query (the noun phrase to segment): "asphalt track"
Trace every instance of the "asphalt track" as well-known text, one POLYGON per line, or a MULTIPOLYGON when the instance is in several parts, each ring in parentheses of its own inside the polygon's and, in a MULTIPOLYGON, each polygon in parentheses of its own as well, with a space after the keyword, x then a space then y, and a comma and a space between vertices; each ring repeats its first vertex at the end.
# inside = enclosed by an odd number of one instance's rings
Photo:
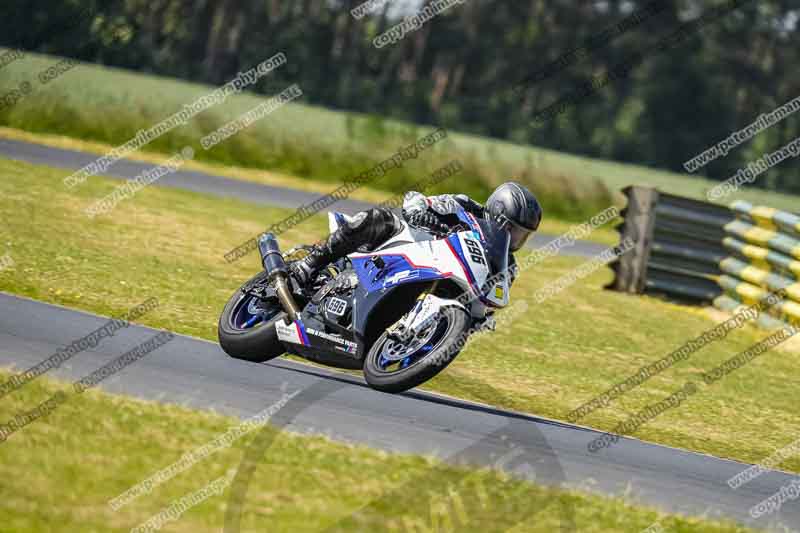
MULTIPOLYGON (((153 185, 181 189, 223 197, 227 197, 258 204, 287 208, 298 208, 312 203, 321 196, 317 193, 265 185, 192 171, 181 170, 161 178, 153 185)), ((0 139, 0 156, 14 160, 60 168, 77 170, 97 159, 98 155, 77 151, 57 148, 15 140, 0 139)), ((130 179, 155 166, 151 164, 122 159, 102 175, 113 178, 130 179)), ((573 245, 559 249, 560 254, 586 257, 597 255, 607 247, 592 242, 578 241, 573 245)), ((342 200, 330 206, 330 209, 351 214, 369 207, 373 204, 352 200, 342 200)), ((547 245, 555 236, 539 233, 530 240, 529 246, 535 248, 547 245)), ((232 247, 240 243, 231 243, 232 247)))
MULTIPOLYGON (((587 444, 601 434, 588 429, 417 391, 394 396, 372 391, 359 378, 282 359, 256 365, 227 358, 216 344, 181 336, 101 384, 109 392, 206 409, 241 417, 250 416, 275 403, 288 391, 310 391, 310 398, 280 425, 291 431, 326 434, 333 438, 396 452, 432 454, 451 461, 500 466, 541 483, 578 487, 604 494, 618 495, 671 512, 728 518, 757 527, 780 524, 800 529, 800 512, 794 502, 786 502, 779 512, 753 522, 747 511, 795 477, 779 472, 770 472, 733 491, 725 481, 749 465, 626 439, 596 454, 587 452, 587 444), (510 444, 526 458, 526 468, 510 468, 519 461, 503 462, 510 444)), ((60 348, 103 325, 104 318, 0 293, 0 364, 23 370, 40 362, 60 348)), ((294 208, 316 201, 318 194, 236 180, 190 171, 181 171, 160 179, 157 185, 178 188, 266 205, 294 208)), ((93 349, 79 354, 51 373, 66 379, 79 379, 152 336, 154 331, 134 325, 93 349)), ((18 141, 0 140, 0 155, 12 159, 67 169, 79 169, 97 156, 18 141)), ((126 179, 134 177, 153 165, 124 160, 113 166, 105 175, 126 179)), ((597 254, 605 247, 593 243, 579 242, 561 253, 585 256, 597 254)), ((332 208, 350 213, 368 207, 367 203, 345 200, 332 208)), ((551 237, 539 235, 533 246, 545 245, 551 237)))
MULTIPOLYGON (((498 458, 508 451, 508 435, 527 453, 526 468, 514 468, 513 473, 548 484, 563 484, 605 494, 618 495, 671 512, 727 518, 758 527, 780 524, 800 529, 800 511, 794 501, 785 503, 781 511, 755 522, 748 516, 748 509, 774 493, 795 477, 779 472, 769 472, 734 491, 725 482, 748 465, 625 438, 596 454, 588 453, 586 444, 601 434, 588 429, 418 391, 392 396, 371 390, 359 378, 282 359, 262 364, 248 363, 227 358, 217 344, 180 335, 176 339, 104 381, 100 386, 111 392, 245 417, 250 416, 278 401, 285 392, 305 391, 318 392, 280 426, 295 432, 324 434, 333 438, 395 452, 422 453, 479 465, 498 465, 498 458)), ((102 326, 106 318, 0 293, 0 366, 13 366, 18 372, 39 363, 60 348, 102 326)), ((78 354, 50 373, 65 379, 79 379, 152 336, 155 331, 133 325, 92 349, 78 354)))

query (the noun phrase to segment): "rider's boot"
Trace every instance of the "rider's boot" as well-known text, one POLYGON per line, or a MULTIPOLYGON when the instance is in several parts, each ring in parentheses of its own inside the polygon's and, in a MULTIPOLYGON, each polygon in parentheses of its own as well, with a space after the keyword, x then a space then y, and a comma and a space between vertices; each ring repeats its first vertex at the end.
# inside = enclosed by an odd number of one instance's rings
POLYGON ((326 241, 322 244, 314 245, 308 255, 302 259, 289 264, 289 268, 292 275, 301 286, 305 286, 313 279, 314 275, 329 264, 337 259, 355 251, 358 247, 358 244, 353 244, 351 240, 346 237, 344 230, 340 229, 330 235, 326 241))
POLYGON ((303 259, 289 265, 290 270, 295 279, 301 286, 305 286, 313 279, 314 275, 326 266, 340 258, 355 252, 362 246, 373 249, 389 238, 402 228, 400 222, 392 212, 385 208, 374 208, 357 214, 331 234, 324 244, 314 246, 311 252, 303 259))

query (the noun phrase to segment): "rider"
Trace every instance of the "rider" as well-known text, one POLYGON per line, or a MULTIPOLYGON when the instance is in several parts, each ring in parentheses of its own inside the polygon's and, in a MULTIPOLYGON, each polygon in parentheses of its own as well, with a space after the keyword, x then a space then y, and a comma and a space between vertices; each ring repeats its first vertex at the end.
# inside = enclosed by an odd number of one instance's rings
MULTIPOLYGON (((448 234, 461 224, 456 215, 459 206, 478 217, 493 218, 505 226, 510 234, 511 251, 515 252, 522 248, 529 236, 537 230, 542 217, 542 209, 536 197, 524 186, 516 182, 507 182, 497 188, 483 206, 463 194, 426 197, 418 192, 410 192, 405 195, 402 215, 409 225, 426 228, 436 233, 448 234)), ((369 251, 374 249, 401 231, 401 223, 398 217, 387 208, 374 208, 359 213, 342 225, 328 237, 325 243, 313 246, 309 254, 303 259, 290 264, 291 273, 301 285, 306 284, 314 274, 329 264, 360 249, 369 251)), ((509 264, 514 265, 512 255, 509 264)))

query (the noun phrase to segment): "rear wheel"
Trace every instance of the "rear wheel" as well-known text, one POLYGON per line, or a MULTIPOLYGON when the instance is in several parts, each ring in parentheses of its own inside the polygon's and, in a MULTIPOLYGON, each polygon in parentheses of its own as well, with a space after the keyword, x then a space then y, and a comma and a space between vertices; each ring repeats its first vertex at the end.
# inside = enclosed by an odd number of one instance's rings
MULTIPOLYGON (((230 299, 226 305, 219 320, 218 335, 221 347, 230 357, 255 362, 263 362, 277 357, 285 353, 285 348, 278 338, 275 326, 276 322, 285 319, 286 315, 277 299, 264 301, 239 289, 230 299)), ((245 287, 264 280, 263 272, 246 283, 245 287)))
POLYGON ((388 332, 383 333, 374 344, 367 355, 364 365, 364 372, 367 383, 373 388, 386 392, 397 393, 413 388, 427 381, 439 373, 458 355, 465 344, 470 321, 467 313, 458 307, 444 307, 440 312, 436 321, 432 323, 414 339, 402 342, 391 338, 388 332))

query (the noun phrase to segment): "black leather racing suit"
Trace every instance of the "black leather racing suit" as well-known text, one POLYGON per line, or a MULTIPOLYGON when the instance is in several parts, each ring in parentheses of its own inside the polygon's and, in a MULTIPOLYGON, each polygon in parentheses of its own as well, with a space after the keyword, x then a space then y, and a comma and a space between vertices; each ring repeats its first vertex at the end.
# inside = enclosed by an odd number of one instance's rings
MULTIPOLYGON (((307 279, 315 272, 340 258, 360 250, 365 251, 373 250, 401 231, 401 222, 391 210, 379 207, 367 210, 347 219, 322 245, 318 245, 305 259, 293 265, 292 269, 296 276, 302 280, 307 279)), ((403 217, 409 225, 426 229, 439 234, 447 234, 462 225, 456 214, 460 207, 479 218, 484 216, 484 207, 465 195, 441 195, 427 197, 418 192, 411 191, 405 195, 402 213, 403 217)), ((515 265, 513 255, 509 256, 509 265, 515 265)))

